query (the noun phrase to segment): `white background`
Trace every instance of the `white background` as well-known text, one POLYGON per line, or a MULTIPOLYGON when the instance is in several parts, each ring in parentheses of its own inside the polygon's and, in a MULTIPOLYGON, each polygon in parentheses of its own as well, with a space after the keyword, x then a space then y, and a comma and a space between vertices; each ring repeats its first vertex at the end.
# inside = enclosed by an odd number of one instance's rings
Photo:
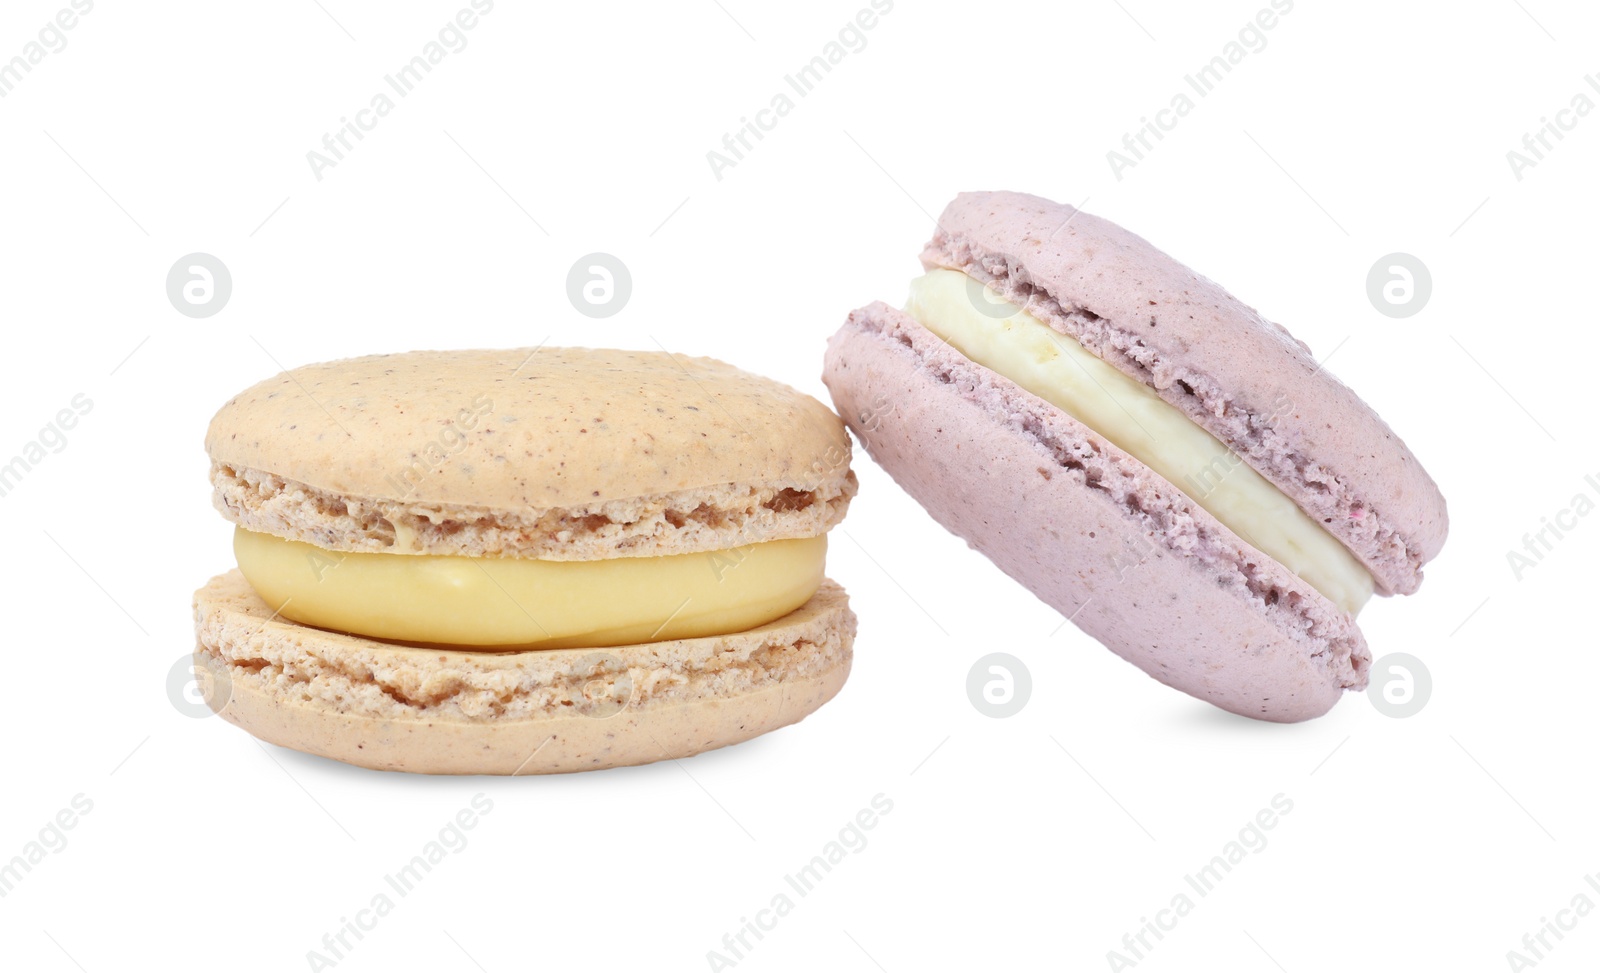
MULTIPOLYGON (((338 970, 698 969, 877 793, 894 805, 855 852, 738 962, 738 970, 1109 969, 1108 956, 1279 793, 1294 811, 1138 965, 1139 970, 1506 970, 1509 950, 1572 902, 1600 861, 1594 830, 1592 689, 1600 670, 1590 618, 1600 517, 1584 521, 1518 581, 1506 557, 1600 475, 1592 412, 1597 117, 1588 117, 1519 181, 1505 154, 1587 86, 1600 13, 1579 2, 1300 2, 1141 164, 1116 179, 1105 156, 1264 8, 1263 2, 901 2, 743 161, 716 180, 705 156, 848 23, 865 1, 497 4, 476 30, 320 182, 305 157, 467 2, 101 3, 0 102, 0 279, 5 353, 0 458, 19 452, 79 392, 94 409, 0 504, 6 547, 1 861, 19 852, 79 793, 94 807, 0 903, 0 936, 9 969, 104 972, 143 962, 174 970, 295 970, 478 792, 494 806, 454 853, 341 961, 338 970), (1293 329, 1406 438, 1450 499, 1452 536, 1418 597, 1374 602, 1361 620, 1376 655, 1405 651, 1427 660, 1435 695, 1417 717, 1391 720, 1354 694, 1323 719, 1289 728, 1240 720, 1158 685, 1085 637, 937 526, 858 452, 861 492, 830 553, 861 620, 854 674, 838 698, 803 723, 751 743, 678 763, 551 779, 428 779, 370 772, 259 745, 223 721, 182 716, 164 690, 168 668, 192 646, 190 592, 230 565, 229 528, 210 506, 202 432, 229 395, 288 366, 359 354, 420 348, 586 344, 711 354, 822 396, 821 350, 848 310, 875 298, 899 302, 936 213, 957 190, 1015 188, 1078 204, 1130 227, 1293 329), (563 282, 575 259, 599 250, 631 267, 635 292, 622 314, 597 322, 572 309, 563 282), (1433 270, 1432 302, 1405 321, 1378 315, 1364 292, 1369 267, 1394 250, 1416 254, 1433 270), (168 268, 195 250, 215 254, 232 269, 233 298, 215 318, 180 317, 163 292, 168 268), (967 701, 967 669, 992 650, 1016 654, 1032 670, 1034 696, 1018 717, 991 720, 967 701)), ((18 54, 66 1, 10 0, 0 12, 0 62, 18 54)), ((1600 918, 1587 916, 1538 969, 1591 970, 1600 954, 1600 918)))

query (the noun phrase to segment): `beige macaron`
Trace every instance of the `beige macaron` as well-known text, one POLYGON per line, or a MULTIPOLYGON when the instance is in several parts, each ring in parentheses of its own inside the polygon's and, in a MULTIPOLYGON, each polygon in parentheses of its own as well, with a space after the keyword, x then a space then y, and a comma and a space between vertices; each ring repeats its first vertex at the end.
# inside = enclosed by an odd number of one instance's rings
MULTIPOLYGON (((195 594, 196 658, 213 710, 263 740, 366 767, 440 774, 533 774, 605 768, 682 757, 741 741, 800 720, 838 693, 849 672, 856 621, 841 587, 821 575, 821 537, 843 517, 856 488, 848 437, 840 419, 812 397, 715 360, 651 352, 545 348, 382 355, 307 366, 278 375, 239 394, 218 412, 206 437, 216 506, 251 544, 265 545, 279 561, 316 574, 280 583, 258 564, 220 574, 195 594), (439 637, 438 631, 472 631, 495 613, 521 615, 541 633, 545 610, 495 578, 530 563, 542 572, 624 569, 663 579, 653 595, 677 605, 651 633, 615 645, 593 642, 611 630, 646 631, 615 619, 645 610, 628 587, 588 592, 576 581, 588 615, 548 644, 476 644, 439 637), (743 597, 738 565, 788 544, 804 544, 805 566, 768 598, 697 612, 696 599, 743 597), (321 595, 328 591, 367 590, 375 603, 347 615, 321 595), (428 611, 439 615, 421 638, 395 637, 428 611), (398 578, 422 592, 375 590, 373 579, 398 578), (482 577, 474 603, 447 580, 482 577), (711 627, 719 617, 756 621, 727 632, 711 627), (715 570, 718 586, 695 574, 715 570), (363 577, 366 588, 338 588, 363 577)), ((763 572, 780 578, 790 560, 767 558, 763 572)))

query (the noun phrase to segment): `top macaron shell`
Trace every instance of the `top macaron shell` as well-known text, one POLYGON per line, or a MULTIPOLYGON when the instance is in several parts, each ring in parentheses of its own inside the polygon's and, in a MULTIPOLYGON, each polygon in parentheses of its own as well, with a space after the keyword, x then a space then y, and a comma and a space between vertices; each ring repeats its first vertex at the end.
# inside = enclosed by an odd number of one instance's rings
POLYGON ((815 398, 713 359, 648 352, 567 348, 526 348, 380 355, 309 365, 270 378, 236 396, 215 415, 206 438, 219 510, 243 526, 335 549, 573 559, 682 553, 824 532, 841 517, 857 485, 849 466, 850 442, 841 420, 815 398))
POLYGON ((332 492, 422 502, 557 507, 735 482, 787 483, 801 489, 819 486, 828 457, 849 446, 842 424, 823 404, 786 386, 712 359, 628 351, 557 348, 404 353, 309 365, 261 382, 227 402, 211 423, 205 447, 215 462, 267 471, 332 492), (450 462, 431 465, 413 491, 396 490, 402 474, 436 442, 450 453, 450 462), (470 423, 473 427, 459 444, 446 430, 470 423))
POLYGON ((984 283, 1160 395, 1224 443, 1329 530, 1373 573, 1380 593, 1414 593, 1422 579, 1421 565, 1439 552, 1449 527, 1445 502, 1436 485, 1404 443, 1368 405, 1318 363, 1307 346, 1214 283, 1188 269, 1140 237, 1098 217, 1034 196, 1010 192, 961 193, 945 210, 921 259, 926 267, 959 270, 984 283))

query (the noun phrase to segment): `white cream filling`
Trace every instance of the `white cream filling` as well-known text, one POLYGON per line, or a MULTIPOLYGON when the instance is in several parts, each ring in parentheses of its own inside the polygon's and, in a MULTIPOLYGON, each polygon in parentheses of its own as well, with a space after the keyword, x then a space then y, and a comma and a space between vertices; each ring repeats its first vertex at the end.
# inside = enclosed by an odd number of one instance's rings
POLYGON ((1354 616, 1374 593, 1374 578, 1341 542, 1229 448, 1140 381, 1134 380, 975 279, 954 270, 934 270, 913 281, 906 311, 959 352, 1063 410, 1165 478, 1246 541, 1281 564, 1354 616))

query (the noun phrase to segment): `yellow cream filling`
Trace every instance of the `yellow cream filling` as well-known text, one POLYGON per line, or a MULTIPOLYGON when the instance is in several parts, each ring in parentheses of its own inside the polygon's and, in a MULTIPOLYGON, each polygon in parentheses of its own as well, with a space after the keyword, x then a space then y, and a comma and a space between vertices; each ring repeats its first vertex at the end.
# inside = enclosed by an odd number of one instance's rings
POLYGON ((340 552, 239 528, 233 544, 240 569, 261 598, 284 617, 309 625, 368 637, 418 644, 508 649, 616 646, 651 641, 719 635, 749 630, 785 615, 807 602, 823 581, 826 536, 774 541, 706 553, 580 561, 340 552))
POLYGON ((912 282, 907 312, 965 356, 1070 414, 1168 480, 1229 528, 1351 614, 1357 614, 1374 592, 1374 578, 1343 544, 1231 450, 1147 386, 1100 360, 1085 348, 960 271, 934 270, 912 282))

